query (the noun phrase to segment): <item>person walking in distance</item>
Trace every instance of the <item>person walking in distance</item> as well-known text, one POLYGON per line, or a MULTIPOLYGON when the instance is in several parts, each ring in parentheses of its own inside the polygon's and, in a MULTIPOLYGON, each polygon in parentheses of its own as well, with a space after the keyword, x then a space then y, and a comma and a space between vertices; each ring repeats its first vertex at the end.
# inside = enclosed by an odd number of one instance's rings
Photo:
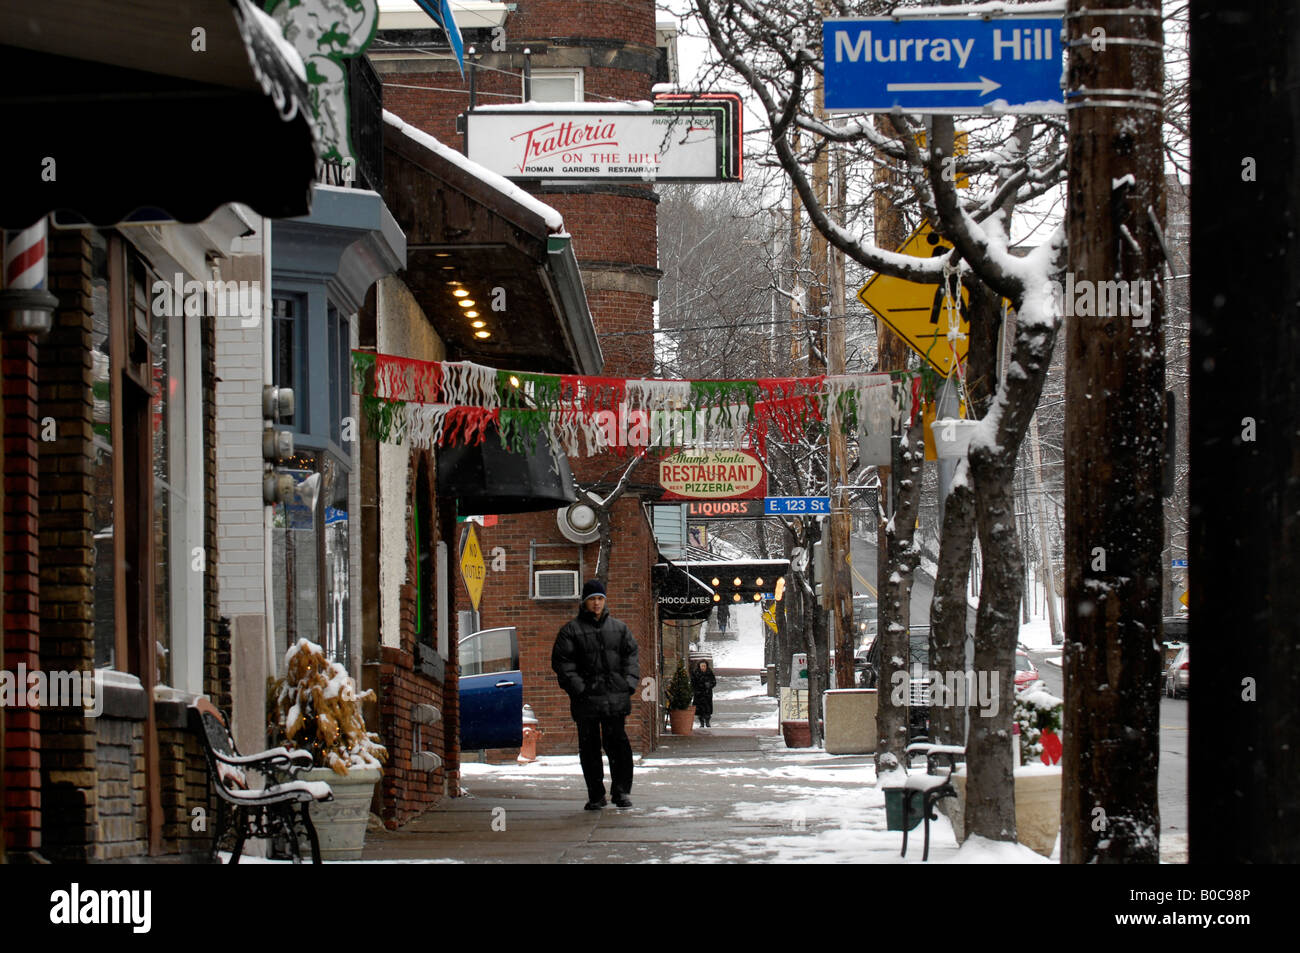
POLYGON ((700 659, 696 668, 692 670, 691 677, 696 713, 702 726, 710 727, 713 710, 713 692, 717 679, 708 662, 700 659))
POLYGON ((607 608, 604 582, 597 579, 584 583, 581 606, 576 617, 559 631, 552 650, 552 666, 561 688, 569 695, 572 715, 577 726, 580 761, 587 790, 586 810, 598 810, 606 805, 601 749, 608 756, 611 778, 610 799, 616 807, 631 808, 629 796, 633 778, 633 756, 623 721, 631 712, 631 695, 639 689, 638 645, 625 624, 611 616, 607 608))

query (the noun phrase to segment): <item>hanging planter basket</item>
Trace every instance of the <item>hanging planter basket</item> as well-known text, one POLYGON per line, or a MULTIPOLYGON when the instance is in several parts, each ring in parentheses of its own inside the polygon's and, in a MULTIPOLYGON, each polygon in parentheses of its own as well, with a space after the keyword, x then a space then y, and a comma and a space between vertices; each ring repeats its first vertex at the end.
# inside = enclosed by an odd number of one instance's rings
POLYGON ((976 420, 949 418, 935 419, 931 428, 935 447, 938 458, 959 458, 966 455, 972 438, 980 422, 976 420))

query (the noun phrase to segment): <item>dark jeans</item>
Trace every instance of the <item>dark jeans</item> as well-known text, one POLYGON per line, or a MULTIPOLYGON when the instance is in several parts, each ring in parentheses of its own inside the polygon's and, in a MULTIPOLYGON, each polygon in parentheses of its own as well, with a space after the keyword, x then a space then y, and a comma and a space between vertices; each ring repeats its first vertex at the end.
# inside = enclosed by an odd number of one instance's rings
POLYGON ((624 727, 625 715, 608 717, 576 719, 580 761, 590 800, 598 801, 605 796, 603 765, 601 754, 602 744, 610 763, 611 785, 610 792, 611 798, 630 793, 633 777, 633 759, 631 746, 624 727))

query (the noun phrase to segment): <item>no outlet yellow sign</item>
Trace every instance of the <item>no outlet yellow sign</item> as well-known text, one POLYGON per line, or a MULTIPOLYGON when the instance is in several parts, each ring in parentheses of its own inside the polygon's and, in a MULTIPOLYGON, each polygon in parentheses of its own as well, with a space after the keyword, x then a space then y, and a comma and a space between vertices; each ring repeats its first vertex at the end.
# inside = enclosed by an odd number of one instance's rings
POLYGON ((471 600, 474 611, 478 611, 486 573, 486 568, 481 547, 477 535, 475 524, 467 523, 461 551, 460 565, 463 579, 471 600))

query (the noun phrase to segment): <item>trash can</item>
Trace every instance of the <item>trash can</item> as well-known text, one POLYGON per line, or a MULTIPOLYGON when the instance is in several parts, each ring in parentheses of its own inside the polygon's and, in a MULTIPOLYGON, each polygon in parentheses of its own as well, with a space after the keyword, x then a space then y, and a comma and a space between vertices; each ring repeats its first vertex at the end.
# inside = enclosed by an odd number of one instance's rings
MULTIPOLYGON (((887 830, 894 831, 903 831, 903 802, 904 788, 886 788, 884 791, 886 812, 887 830)), ((915 829, 921 822, 923 813, 922 798, 913 798, 907 831, 915 829)))

